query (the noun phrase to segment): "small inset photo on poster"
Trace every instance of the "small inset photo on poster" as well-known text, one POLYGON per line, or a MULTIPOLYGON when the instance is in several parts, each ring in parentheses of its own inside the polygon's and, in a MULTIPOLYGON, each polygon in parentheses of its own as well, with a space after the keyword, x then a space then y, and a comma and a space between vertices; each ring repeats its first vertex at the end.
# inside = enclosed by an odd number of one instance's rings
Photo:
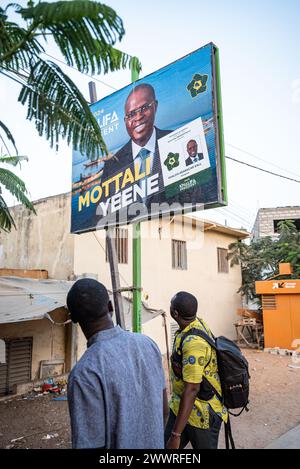
POLYGON ((201 141, 199 135, 192 135, 185 143, 184 142, 182 154, 183 153, 185 157, 185 164, 187 167, 195 164, 196 163, 204 160, 204 153, 202 147, 201 141))

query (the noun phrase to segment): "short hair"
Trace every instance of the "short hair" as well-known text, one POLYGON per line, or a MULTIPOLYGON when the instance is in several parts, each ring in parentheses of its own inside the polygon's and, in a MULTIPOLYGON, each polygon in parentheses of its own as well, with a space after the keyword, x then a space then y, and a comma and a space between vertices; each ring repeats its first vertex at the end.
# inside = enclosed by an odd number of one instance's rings
POLYGON ((172 298, 171 302, 173 307, 178 313, 181 318, 187 319, 191 319, 195 317, 197 313, 198 305, 198 304, 197 300, 195 296, 187 292, 183 291, 179 292, 172 298))
POLYGON ((152 85, 145 83, 141 83, 134 87, 129 94, 126 100, 125 105, 125 107, 131 95, 135 93, 141 89, 145 89, 149 90, 149 91, 152 95, 153 96, 153 100, 157 100, 156 99, 155 91, 152 85))
POLYGON ((69 291, 67 297, 67 305, 73 322, 86 323, 95 322, 105 316, 109 311, 108 307, 109 295, 105 286, 94 279, 88 278, 84 278, 76 281, 69 291))
POLYGON ((191 142, 195 142, 197 144, 196 140, 192 139, 187 142, 187 147, 191 142))

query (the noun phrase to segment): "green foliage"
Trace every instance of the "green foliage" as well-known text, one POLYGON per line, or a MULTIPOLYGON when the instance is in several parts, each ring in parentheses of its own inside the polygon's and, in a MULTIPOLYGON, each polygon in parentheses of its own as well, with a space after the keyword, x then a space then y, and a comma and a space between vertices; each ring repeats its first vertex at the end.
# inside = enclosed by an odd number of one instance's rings
MULTIPOLYGON (((0 230, 2 229, 8 232, 11 230, 12 226, 15 227, 15 224, 8 207, 2 195, 1 187, 5 187, 15 198, 27 208, 35 213, 35 209, 30 201, 27 197, 27 190, 25 185, 23 181, 11 171, 5 168, 0 167, 0 230)), ((0 164, 3 164, 16 166, 17 164, 21 164, 21 161, 29 159, 23 156, 0 156, 0 164)))
POLYGON ((242 284, 238 292, 243 294, 249 300, 257 300, 258 298, 255 292, 255 281, 264 280, 277 275, 279 271, 279 263, 286 262, 290 262, 293 267, 293 277, 296 278, 300 276, 300 234, 291 220, 283 220, 278 224, 279 234, 278 238, 265 237, 257 240, 252 240, 249 246, 240 241, 230 244, 228 258, 232 266, 240 263, 242 271, 242 284))
MULTIPOLYGON (((53 38, 67 64, 85 73, 106 73, 128 67, 139 72, 141 68, 139 60, 124 53, 114 47, 116 42, 121 40, 125 32, 122 21, 113 9, 97 1, 83 0, 60 1, 49 3, 30 0, 25 8, 15 3, 0 8, 0 73, 21 85, 21 91, 18 99, 23 105, 27 105, 27 119, 33 121, 39 135, 45 137, 52 147, 58 148, 61 139, 66 139, 68 144, 93 159, 108 152, 96 120, 80 91, 68 76, 54 63, 41 57, 46 50, 47 37, 53 38), (22 25, 10 20, 9 16, 11 11, 18 15, 22 25)), ((26 186, 14 173, 4 168, 0 168, 0 228, 9 231, 14 223, 1 191, 2 185, 29 209, 35 211, 27 196, 26 186)), ((0 137, 8 155, 0 158, 0 163, 16 165, 25 157, 11 156, 6 141, 13 145, 17 153, 14 137, 4 123, 0 121, 0 137)))
POLYGON ((4 9, 0 7, 0 72, 22 85, 19 101, 28 107, 27 118, 33 121, 40 136, 44 136, 50 143, 51 147, 58 147, 61 138, 66 138, 68 143, 92 159, 108 153, 96 120, 78 89, 65 73, 54 63, 41 59, 41 53, 45 52, 46 40, 50 35, 56 43, 67 64, 76 67, 79 71, 87 73, 105 73, 129 67, 140 71, 141 67, 138 59, 122 52, 114 47, 117 40, 121 40, 125 32, 122 21, 113 9, 96 1, 82 0, 46 2, 29 2, 26 9, 17 4, 10 4, 4 9), (25 28, 9 20, 9 13, 12 8, 25 21, 28 27, 25 28))

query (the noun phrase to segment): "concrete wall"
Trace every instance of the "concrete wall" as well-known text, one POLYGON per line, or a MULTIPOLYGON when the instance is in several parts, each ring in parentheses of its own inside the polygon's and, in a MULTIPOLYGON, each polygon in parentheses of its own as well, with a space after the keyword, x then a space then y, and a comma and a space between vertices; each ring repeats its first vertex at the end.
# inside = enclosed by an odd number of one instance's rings
POLYGON ((252 232, 254 239, 256 239, 267 236, 278 236, 274 231, 274 220, 296 219, 300 219, 300 206, 289 206, 287 207, 263 208, 258 211, 257 215, 252 232))
POLYGON ((17 228, 16 231, 13 227, 11 233, 0 232, 0 268, 39 269, 44 269, 48 271, 49 278, 62 279, 68 279, 72 277, 73 269, 74 235, 70 235, 70 211, 71 205, 70 194, 63 194, 37 201, 33 204, 37 213, 36 216, 20 205, 10 209, 17 228))
MULTIPOLYGON (((156 309, 164 309, 169 315, 169 305, 171 297, 178 291, 183 290, 191 292, 199 299, 199 313, 209 324, 216 335, 223 334, 233 338, 235 333, 233 324, 236 320, 236 309, 241 306, 241 297, 236 292, 241 284, 241 273, 239 265, 229 269, 228 274, 218 272, 217 248, 227 248, 230 243, 236 241, 236 237, 211 230, 198 234, 195 241, 195 231, 191 225, 185 227, 184 234, 176 225, 156 220, 151 222, 152 227, 147 223, 142 223, 142 281, 144 300, 146 293, 149 297, 147 301, 149 306, 156 309), (171 239, 187 240, 187 270, 172 270, 172 247, 171 239)), ((108 264, 105 260, 105 239, 102 230, 95 233, 88 233, 75 237, 74 266, 74 271, 77 276, 87 272, 92 272, 98 274, 98 279, 111 289, 110 273, 108 264)), ((131 229, 129 225, 129 264, 118 264, 121 277, 121 286, 131 285, 132 281, 131 266, 132 260, 131 237, 131 229)), ((156 335, 154 320, 144 328, 151 337, 156 335)), ((162 332, 157 340, 162 348, 165 340, 164 338, 163 327, 162 332)))
MULTIPOLYGON (((0 324, 0 338, 20 338, 31 337, 33 338, 32 359, 32 374, 31 379, 35 380, 39 378, 40 364, 41 360, 65 359, 65 326, 60 326, 54 325, 47 319, 39 319, 41 320, 27 321, 18 323, 6 324, 0 324)), ((58 309, 50 315, 55 322, 63 322, 66 318, 66 313, 64 309, 58 309)))

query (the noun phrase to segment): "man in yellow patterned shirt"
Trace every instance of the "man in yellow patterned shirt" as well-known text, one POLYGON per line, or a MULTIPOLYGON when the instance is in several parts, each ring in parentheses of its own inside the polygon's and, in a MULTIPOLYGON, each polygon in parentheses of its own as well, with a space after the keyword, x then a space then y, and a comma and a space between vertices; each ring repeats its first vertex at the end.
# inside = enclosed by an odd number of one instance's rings
POLYGON ((201 337, 197 335, 197 330, 202 330, 211 337, 213 337, 211 332, 203 320, 197 318, 198 303, 194 296, 186 292, 179 292, 171 300, 170 312, 172 317, 179 325, 179 329, 176 333, 173 347, 171 376, 172 388, 172 396, 169 404, 170 410, 169 417, 165 431, 166 448, 171 449, 183 448, 190 442, 194 449, 217 449, 219 433, 222 421, 227 422, 228 416, 227 410, 222 403, 222 391, 218 371, 216 351, 201 337))

